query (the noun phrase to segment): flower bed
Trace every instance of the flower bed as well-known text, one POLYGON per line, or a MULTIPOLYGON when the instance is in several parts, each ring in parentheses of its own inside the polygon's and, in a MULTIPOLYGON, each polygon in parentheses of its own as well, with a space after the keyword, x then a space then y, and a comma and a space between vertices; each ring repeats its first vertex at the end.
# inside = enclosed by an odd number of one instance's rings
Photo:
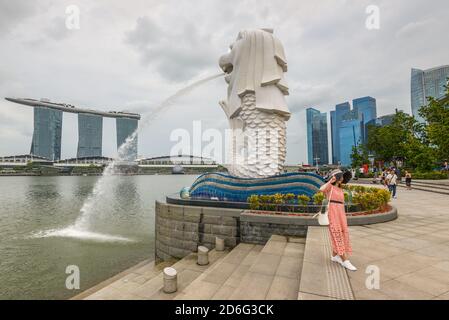
MULTIPOLYGON (((283 194, 278 193, 270 195, 253 195, 248 198, 248 201, 251 212, 258 214, 272 214, 299 216, 309 216, 319 211, 326 196, 320 191, 313 196, 313 199, 305 195, 283 194)), ((392 208, 387 204, 390 200, 390 194, 387 190, 378 188, 361 186, 346 185, 343 187, 345 195, 345 207, 347 214, 352 216, 386 212, 392 208)))

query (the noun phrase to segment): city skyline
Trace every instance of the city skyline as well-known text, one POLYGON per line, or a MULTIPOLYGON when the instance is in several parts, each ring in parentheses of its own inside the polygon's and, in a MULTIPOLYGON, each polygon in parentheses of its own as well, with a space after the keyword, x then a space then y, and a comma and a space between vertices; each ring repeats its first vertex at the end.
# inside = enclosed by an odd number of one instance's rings
MULTIPOLYGON (((48 0, 1 2, 0 37, 3 43, 2 50, 3 63, 0 67, 0 96, 20 96, 47 97, 53 100, 68 101, 104 110, 107 105, 144 114, 158 107, 159 103, 186 84, 219 71, 217 60, 223 47, 233 42, 236 30, 259 27, 274 27, 274 32, 283 42, 289 63, 287 79, 290 85, 290 96, 286 99, 293 116, 287 124, 287 163, 307 163, 307 143, 305 121, 305 106, 314 106, 322 112, 329 112, 338 101, 365 95, 377 97, 378 115, 391 114, 396 107, 410 113, 410 71, 411 67, 424 69, 447 64, 447 46, 440 42, 449 23, 443 14, 449 6, 446 1, 436 1, 433 7, 417 1, 362 1, 355 3, 343 1, 321 1, 313 3, 286 1, 281 5, 272 2, 256 7, 253 2, 229 2, 204 1, 193 9, 188 3, 133 1, 124 10, 119 1, 110 1, 107 5, 82 1, 62 1, 50 6, 48 0), (72 30, 65 28, 65 9, 68 4, 80 7, 80 29, 72 30), (365 27, 367 5, 378 5, 380 12, 380 29, 371 31, 365 27), (223 10, 215 10, 218 3, 223 10), (427 50, 436 46, 441 50, 427 50), (424 42, 427 46, 415 46, 424 42)), ((161 115, 141 132, 138 143, 141 154, 147 156, 167 154, 174 142, 170 141, 170 133, 177 128, 192 129, 192 121, 202 120, 204 130, 212 127, 223 131, 228 127, 218 104, 226 95, 223 79, 216 79, 177 100, 174 107, 161 115)), ((8 101, 0 101, 0 156, 27 153, 32 139, 32 109, 19 111, 8 101)), ((79 126, 75 115, 63 114, 62 158, 74 157, 77 153, 77 135, 70 134, 79 126)), ((116 141, 103 141, 104 156, 115 156, 116 141)), ((103 131, 115 130, 115 121, 104 120, 103 131)))
POLYGON ((341 164, 346 166, 350 165, 351 161, 350 156, 352 152, 352 147, 365 143, 367 140, 367 128, 368 124, 387 124, 383 119, 391 116, 385 115, 381 117, 377 117, 377 108, 376 99, 370 96, 365 96, 352 99, 352 109, 351 104, 347 101, 335 105, 335 110, 329 111, 330 125, 327 125, 327 112, 322 113, 318 110, 314 108, 306 108, 307 141, 308 165, 316 165, 317 159, 315 158, 320 158, 319 164, 341 164), (329 135, 330 135, 331 146, 328 145, 329 135))

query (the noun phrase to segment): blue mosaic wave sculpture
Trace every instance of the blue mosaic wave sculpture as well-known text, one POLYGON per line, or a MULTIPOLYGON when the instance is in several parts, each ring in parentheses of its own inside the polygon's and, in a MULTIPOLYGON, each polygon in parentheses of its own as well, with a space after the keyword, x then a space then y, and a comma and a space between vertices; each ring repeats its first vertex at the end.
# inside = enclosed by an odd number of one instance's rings
POLYGON ((312 197, 324 182, 323 178, 313 173, 289 173, 263 178, 241 178, 221 173, 207 173, 198 177, 190 189, 190 198, 195 199, 212 199, 224 201, 242 202, 246 202, 248 197, 252 195, 268 195, 278 193, 292 193, 296 195, 303 194, 312 197))

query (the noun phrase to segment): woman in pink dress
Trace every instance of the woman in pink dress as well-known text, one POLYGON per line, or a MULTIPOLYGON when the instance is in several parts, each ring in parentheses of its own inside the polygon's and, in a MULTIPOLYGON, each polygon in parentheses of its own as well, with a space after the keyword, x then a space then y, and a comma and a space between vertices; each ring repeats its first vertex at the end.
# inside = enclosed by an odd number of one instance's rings
POLYGON ((329 201, 329 209, 328 211, 330 236, 331 240, 333 253, 331 259, 334 262, 340 263, 341 265, 349 270, 353 271, 357 270, 348 259, 348 257, 352 252, 349 236, 349 232, 347 222, 344 203, 344 193, 341 187, 343 180, 343 172, 337 169, 331 172, 331 177, 329 181, 319 188, 326 196, 329 201))

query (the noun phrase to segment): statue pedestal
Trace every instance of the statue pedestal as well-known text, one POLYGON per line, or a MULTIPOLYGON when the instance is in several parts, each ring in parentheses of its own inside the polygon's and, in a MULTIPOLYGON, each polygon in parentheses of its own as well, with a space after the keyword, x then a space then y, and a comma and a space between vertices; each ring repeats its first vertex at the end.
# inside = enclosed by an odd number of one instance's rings
POLYGON ((303 194, 312 197, 317 192, 324 181, 321 177, 313 173, 289 173, 263 178, 241 178, 221 173, 206 173, 197 178, 190 189, 190 198, 200 200, 213 200, 237 202, 247 202, 248 197, 252 195, 268 195, 278 193, 286 194, 287 193, 292 193, 296 195, 303 194))

